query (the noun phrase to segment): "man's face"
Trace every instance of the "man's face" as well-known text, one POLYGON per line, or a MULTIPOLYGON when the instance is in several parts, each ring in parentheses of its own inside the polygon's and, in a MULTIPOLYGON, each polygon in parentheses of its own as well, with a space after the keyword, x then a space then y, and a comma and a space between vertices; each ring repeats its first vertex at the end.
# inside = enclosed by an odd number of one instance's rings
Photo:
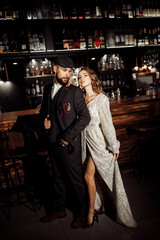
POLYGON ((62 85, 67 85, 67 83, 68 83, 71 76, 73 70, 71 69, 73 68, 65 68, 61 66, 57 65, 58 66, 54 66, 54 70, 56 74, 56 78, 57 82, 61 84, 62 85))

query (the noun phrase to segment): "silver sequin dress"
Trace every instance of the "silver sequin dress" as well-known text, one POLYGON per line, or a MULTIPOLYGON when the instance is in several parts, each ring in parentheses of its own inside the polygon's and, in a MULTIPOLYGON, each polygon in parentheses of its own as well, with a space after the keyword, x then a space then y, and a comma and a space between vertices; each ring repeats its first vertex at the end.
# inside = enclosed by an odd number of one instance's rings
MULTIPOLYGON (((92 100, 92 101, 87 104, 90 113, 91 119, 89 124, 82 133, 81 137, 82 151, 82 163, 86 163, 87 160, 86 155, 86 146, 87 146, 99 174, 107 186, 111 195, 116 213, 116 221, 119 223, 129 227, 136 227, 136 223, 133 218, 127 196, 125 191, 120 172, 118 164, 113 155, 113 153, 119 153, 120 143, 117 139, 115 129, 114 127, 110 110, 110 105, 108 97, 105 94, 101 93, 92 100)), ((102 191, 97 191, 96 194, 95 209, 98 210, 101 205, 101 201, 100 192, 102 191)), ((101 184, 97 185, 97 190, 101 184)))

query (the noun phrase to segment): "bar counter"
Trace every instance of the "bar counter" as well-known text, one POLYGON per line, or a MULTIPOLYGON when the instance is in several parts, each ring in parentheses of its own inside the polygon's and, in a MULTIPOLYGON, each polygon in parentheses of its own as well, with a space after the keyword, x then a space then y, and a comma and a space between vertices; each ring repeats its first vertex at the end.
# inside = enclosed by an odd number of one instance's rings
MULTIPOLYGON (((116 101, 111 102, 110 106, 114 124, 116 131, 118 140, 120 141, 121 145, 120 149, 119 164, 123 165, 124 164, 129 163, 130 159, 130 151, 133 146, 137 140, 137 136, 132 134, 132 138, 125 129, 138 123, 144 124, 143 123, 149 122, 154 124, 154 120, 160 122, 160 96, 155 97, 147 96, 138 96, 133 98, 123 99, 118 102, 116 101)), ((28 124, 28 117, 32 119, 32 126, 28 126, 38 131, 39 123, 38 125, 39 113, 39 107, 35 109, 26 110, 11 112, 1 113, 0 118, 0 129, 11 129, 16 122, 18 118, 23 118, 24 122, 26 117, 26 124, 28 124)))

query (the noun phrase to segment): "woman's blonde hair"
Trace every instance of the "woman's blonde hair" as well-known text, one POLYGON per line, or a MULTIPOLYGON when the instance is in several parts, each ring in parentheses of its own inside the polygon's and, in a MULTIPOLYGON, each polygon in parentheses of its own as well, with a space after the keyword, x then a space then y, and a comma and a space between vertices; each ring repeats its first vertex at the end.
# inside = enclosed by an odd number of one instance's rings
POLYGON ((95 71, 91 69, 90 68, 85 66, 81 66, 80 69, 79 73, 83 70, 85 70, 87 72, 91 79, 91 82, 92 88, 94 92, 99 94, 100 93, 104 93, 103 89, 102 88, 101 82, 98 77, 95 71))

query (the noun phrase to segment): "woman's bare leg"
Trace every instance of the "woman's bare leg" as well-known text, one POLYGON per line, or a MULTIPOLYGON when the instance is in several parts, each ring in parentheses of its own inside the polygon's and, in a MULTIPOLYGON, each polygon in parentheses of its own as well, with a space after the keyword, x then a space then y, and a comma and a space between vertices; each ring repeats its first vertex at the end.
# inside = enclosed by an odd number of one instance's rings
POLYGON ((94 163, 90 155, 89 157, 86 168, 85 175, 85 180, 87 184, 89 197, 89 210, 88 219, 88 223, 91 224, 93 220, 94 208, 96 193, 95 175, 95 171, 96 171, 94 163))

